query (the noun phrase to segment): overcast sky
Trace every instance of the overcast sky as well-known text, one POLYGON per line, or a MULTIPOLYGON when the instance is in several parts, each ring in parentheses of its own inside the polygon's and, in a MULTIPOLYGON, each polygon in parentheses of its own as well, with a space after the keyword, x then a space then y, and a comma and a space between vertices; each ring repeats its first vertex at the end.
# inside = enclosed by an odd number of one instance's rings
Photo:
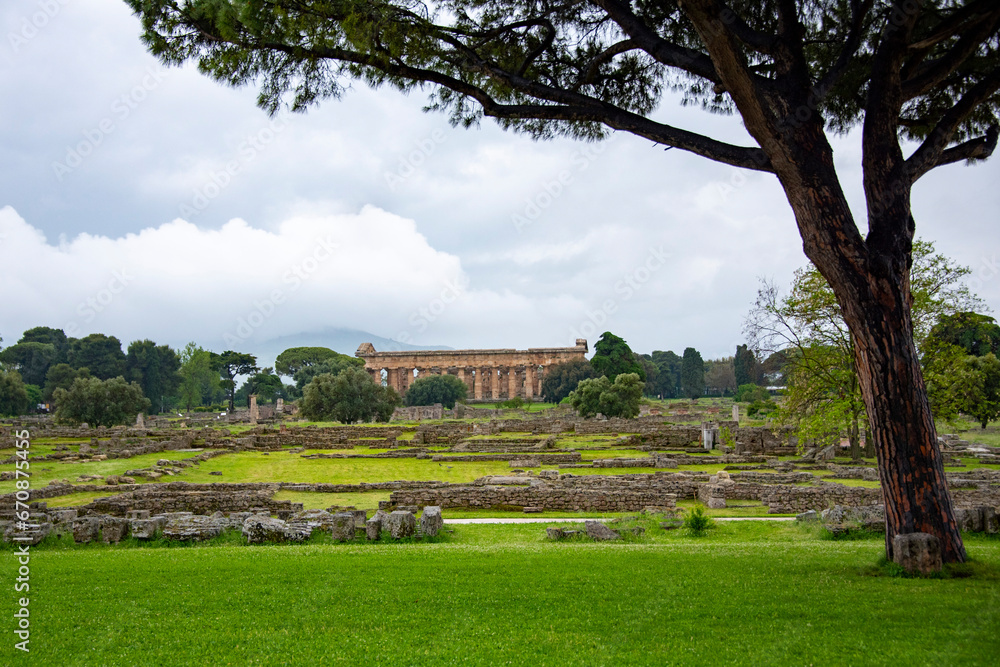
MULTIPOLYGON (((345 96, 299 114, 271 119, 255 105, 256 89, 229 89, 188 68, 167 70, 143 50, 138 20, 118 0, 5 0, 0 11, 0 273, 4 288, 0 333, 8 346, 32 325, 59 326, 75 337, 101 331, 127 342, 145 337, 177 347, 192 339, 212 350, 251 349, 267 339, 330 328, 358 329, 405 342, 467 348, 564 346, 611 329, 639 352, 697 347, 706 359, 733 354, 761 275, 787 285, 794 269, 806 263, 791 213, 774 176, 739 171, 622 133, 599 145, 562 140, 539 142, 501 131, 489 121, 471 131, 450 127, 444 115, 420 111, 428 96, 354 86, 345 96)), ((1000 309, 999 157, 974 167, 953 164, 920 180, 913 197, 919 235, 976 272, 971 285, 994 311, 1000 309)), ((683 108, 669 98, 656 113, 670 123, 740 143, 750 142, 738 120, 683 108)), ((857 136, 835 140, 839 171, 857 212, 862 210, 857 136)))

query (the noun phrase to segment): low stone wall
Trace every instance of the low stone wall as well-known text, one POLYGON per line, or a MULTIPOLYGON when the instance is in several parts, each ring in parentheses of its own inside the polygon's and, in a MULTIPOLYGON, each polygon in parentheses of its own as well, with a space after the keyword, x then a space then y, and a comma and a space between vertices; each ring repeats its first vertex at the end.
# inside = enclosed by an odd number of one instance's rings
POLYGON ((533 452, 514 452, 512 453, 484 454, 477 455, 439 454, 431 456, 432 461, 450 462, 503 461, 521 461, 528 460, 535 461, 542 465, 549 465, 582 461, 582 455, 578 452, 553 453, 533 452))
POLYGON ((445 489, 428 489, 393 492, 389 501, 396 505, 425 506, 438 505, 444 508, 468 507, 473 508, 504 509, 531 507, 547 510, 590 511, 612 512, 621 511, 638 511, 648 506, 665 507, 675 507, 676 495, 653 490, 603 490, 595 489, 505 486, 458 486, 445 489))

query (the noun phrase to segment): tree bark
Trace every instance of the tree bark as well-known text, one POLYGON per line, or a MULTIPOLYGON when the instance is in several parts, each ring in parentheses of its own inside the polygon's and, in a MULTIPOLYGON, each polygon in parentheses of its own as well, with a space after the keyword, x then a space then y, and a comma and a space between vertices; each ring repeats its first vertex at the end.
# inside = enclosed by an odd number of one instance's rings
POLYGON ((856 336, 856 354, 862 390, 871 424, 886 510, 886 554, 892 559, 893 536, 924 531, 940 538, 944 562, 965 562, 966 554, 954 515, 933 420, 913 341, 909 307, 909 284, 907 278, 880 276, 873 291, 877 302, 861 303, 852 315, 861 315, 860 321, 851 323, 856 336))

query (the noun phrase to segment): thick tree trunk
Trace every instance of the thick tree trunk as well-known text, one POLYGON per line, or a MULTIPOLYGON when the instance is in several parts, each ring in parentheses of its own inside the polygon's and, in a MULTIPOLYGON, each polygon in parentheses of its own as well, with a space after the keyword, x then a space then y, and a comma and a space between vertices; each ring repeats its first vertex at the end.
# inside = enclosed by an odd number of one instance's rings
POLYGON ((871 425, 886 510, 886 549, 888 558, 892 558, 893 537, 898 534, 925 532, 938 536, 941 541, 943 561, 948 562, 964 562, 966 554, 954 516, 935 429, 913 342, 908 310, 904 315, 898 308, 878 308, 872 303, 865 310, 865 321, 857 326, 856 351, 860 378, 871 425))
POLYGON ((940 538, 944 562, 964 562, 966 555, 954 516, 934 426, 914 344, 910 310, 909 267, 912 226, 908 225, 908 205, 893 213, 904 218, 890 232, 861 239, 832 166, 832 154, 817 131, 811 160, 800 156, 788 174, 778 173, 796 216, 806 252, 833 289, 855 343, 855 363, 872 435, 886 510, 886 556, 892 559, 894 535, 925 531, 940 538))

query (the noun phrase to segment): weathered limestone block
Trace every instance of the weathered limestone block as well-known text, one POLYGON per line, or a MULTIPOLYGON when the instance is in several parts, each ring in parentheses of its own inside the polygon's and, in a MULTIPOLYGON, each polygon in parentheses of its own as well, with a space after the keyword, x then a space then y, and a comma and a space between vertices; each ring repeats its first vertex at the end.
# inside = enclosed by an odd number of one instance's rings
POLYGON ((144 519, 140 518, 129 520, 129 530, 133 537, 142 540, 149 540, 154 538, 157 532, 163 529, 168 521, 165 517, 159 516, 157 517, 144 519))
POLYGON ((287 537, 285 521, 267 516, 256 515, 248 517, 243 523, 242 533, 249 544, 272 543, 278 543, 286 541, 287 537))
POLYGON ((49 514, 53 523, 58 524, 71 522, 78 517, 78 510, 50 510, 49 514))
POLYGON ((396 510, 389 514, 387 518, 383 520, 383 527, 389 531, 392 538, 399 539, 413 535, 416 528, 416 519, 413 512, 396 510))
POLYGON ((205 515, 191 515, 169 519, 163 529, 163 538, 182 541, 200 541, 219 536, 226 526, 224 523, 205 515))
POLYGON ((150 510, 129 510, 126 515, 128 519, 150 519, 150 510))
POLYGON ((105 543, 111 544, 120 542, 128 534, 129 524, 128 520, 123 518, 117 517, 107 516, 102 518, 101 522, 101 528, 102 538, 105 543))
POLYGON ((595 541, 604 541, 621 539, 619 533, 611 529, 601 522, 597 521, 585 521, 585 528, 588 536, 595 541))
POLYGON ((367 515, 367 511, 363 510, 351 510, 350 512, 353 514, 356 528, 364 528, 368 519, 367 515))
POLYGON ((3 540, 6 542, 12 542, 18 545, 23 545, 34 546, 38 544, 48 536, 52 532, 53 524, 49 522, 34 523, 30 523, 26 529, 18 529, 18 522, 10 522, 3 531, 3 540))
POLYGON ((814 510, 809 510, 807 511, 796 515, 796 521, 815 521, 820 518, 818 513, 814 510))
POLYGON ((565 538, 565 532, 562 528, 554 527, 550 527, 546 529, 546 534, 548 539, 556 540, 560 540, 565 538))
POLYGON ((100 519, 97 517, 88 516, 75 519, 73 523, 73 531, 74 541, 78 543, 86 543, 91 542, 97 539, 100 528, 100 519))
POLYGON ((290 524, 301 525, 307 527, 310 531, 319 529, 322 530, 328 530, 332 529, 334 521, 333 515, 325 510, 319 509, 311 509, 298 512, 291 515, 287 521, 290 524))
POLYGON ((366 522, 366 538, 371 541, 379 540, 382 528, 382 523, 380 517, 374 517, 366 522))
POLYGON ((939 539, 935 536, 925 533, 897 534, 893 539, 893 560, 909 572, 918 572, 925 575, 942 570, 942 559, 939 539))
POLYGON ((355 518, 353 512, 341 512, 333 515, 331 529, 333 539, 337 541, 348 541, 353 539, 355 535, 355 518))
POLYGON ((443 526, 443 520, 440 506, 426 506, 423 510, 420 523, 421 532, 426 536, 433 537, 437 535, 443 526))

